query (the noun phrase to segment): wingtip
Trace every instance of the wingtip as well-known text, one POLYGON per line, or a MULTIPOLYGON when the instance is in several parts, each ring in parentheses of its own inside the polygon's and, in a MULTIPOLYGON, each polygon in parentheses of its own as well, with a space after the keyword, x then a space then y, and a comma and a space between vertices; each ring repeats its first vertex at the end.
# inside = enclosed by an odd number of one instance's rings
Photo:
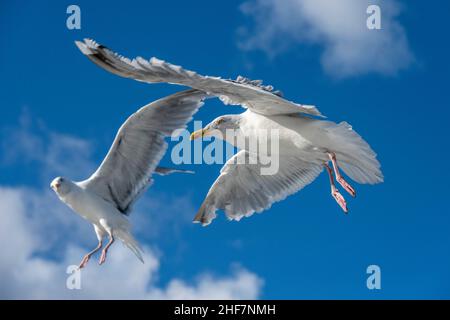
POLYGON ((194 220, 192 222, 195 224, 201 224, 202 227, 206 227, 212 222, 208 221, 210 222, 207 221, 204 221, 204 219, 198 219, 194 218, 194 220))
POLYGON ((323 115, 318 109, 317 107, 314 107, 316 111, 316 116, 323 118, 327 118, 327 116, 323 115))
POLYGON ((215 215, 212 217, 205 214, 205 203, 202 204, 202 205, 195 216, 193 220, 193 223, 199 223, 204 227, 208 226, 212 221, 214 219, 215 215))
POLYGON ((326 116, 322 114, 319 110, 317 106, 313 105, 300 105, 304 108, 310 110, 312 115, 324 118, 326 118, 326 116))
POLYGON ((203 225, 205 222, 203 217, 201 213, 197 213, 192 222, 196 224, 201 223, 203 225))
MULTIPOLYGON (((85 55, 90 55, 94 53, 86 44, 85 42, 77 41, 75 41, 75 43, 79 50, 85 55)), ((85 40, 86 42, 86 39, 85 40)))

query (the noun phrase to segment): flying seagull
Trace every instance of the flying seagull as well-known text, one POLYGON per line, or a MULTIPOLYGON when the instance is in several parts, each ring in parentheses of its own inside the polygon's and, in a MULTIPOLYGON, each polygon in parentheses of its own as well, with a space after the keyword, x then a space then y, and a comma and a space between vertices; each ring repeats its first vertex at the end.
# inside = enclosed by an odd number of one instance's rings
POLYGON ((100 166, 89 179, 79 182, 74 182, 62 177, 55 178, 51 183, 51 187, 62 201, 74 211, 93 224, 99 242, 96 248, 84 256, 79 266, 82 269, 87 263, 92 255, 101 249, 103 245, 102 239, 106 236, 110 239, 102 251, 99 264, 104 264, 108 250, 117 237, 143 262, 141 251, 137 242, 132 235, 129 221, 126 217, 131 213, 133 205, 139 197, 152 183, 152 177, 154 173, 163 175, 175 172, 189 172, 157 166, 168 147, 165 137, 171 135, 175 129, 184 128, 198 109, 203 104, 203 100, 207 95, 201 91, 190 89, 164 98, 148 104, 129 117, 119 130, 107 155, 100 166))
POLYGON ((223 139, 227 130, 234 130, 239 138, 253 138, 263 130, 277 130, 279 134, 279 171, 273 175, 261 175, 260 170, 262 166, 259 154, 249 151, 246 145, 238 145, 235 139, 226 140, 241 150, 226 162, 219 176, 210 189, 193 221, 208 225, 216 216, 218 208, 224 211, 229 219, 237 220, 268 209, 275 202, 280 201, 297 192, 314 180, 325 168, 329 176, 332 196, 344 212, 348 211, 346 200, 336 187, 335 180, 352 196, 356 195, 355 189, 344 179, 341 170, 357 183, 366 184, 375 184, 383 181, 383 176, 375 152, 347 122, 336 123, 323 120, 322 115, 315 106, 294 103, 284 99, 279 91, 274 91, 273 86, 264 86, 260 80, 250 80, 240 76, 235 80, 228 80, 217 77, 204 76, 155 58, 148 60, 142 58, 128 59, 89 39, 76 43, 79 48, 91 61, 114 74, 144 82, 151 83, 165 82, 187 86, 220 98, 225 104, 240 105, 247 110, 241 114, 220 116, 202 129, 191 134, 191 140, 208 135, 223 139))

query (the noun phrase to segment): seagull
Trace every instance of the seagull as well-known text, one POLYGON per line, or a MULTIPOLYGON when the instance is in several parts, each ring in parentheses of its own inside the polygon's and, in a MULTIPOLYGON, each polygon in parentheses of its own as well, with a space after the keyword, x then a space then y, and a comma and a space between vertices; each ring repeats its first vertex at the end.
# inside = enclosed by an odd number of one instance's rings
POLYGON ((224 139, 241 150, 224 164, 219 176, 211 187, 193 221, 206 226, 216 217, 217 210, 223 210, 229 220, 237 220, 268 209, 275 203, 297 192, 315 180, 324 168, 329 176, 331 195, 344 212, 348 212, 347 202, 338 189, 335 181, 354 198, 357 192, 344 177, 341 170, 354 181, 361 184, 375 184, 383 182, 383 175, 376 154, 365 140, 346 122, 337 123, 323 119, 324 117, 315 106, 295 103, 284 99, 281 93, 270 86, 264 86, 260 80, 251 80, 240 76, 235 80, 201 75, 197 73, 155 58, 149 60, 139 57, 130 59, 118 54, 90 39, 85 39, 76 43, 81 52, 97 65, 117 75, 148 83, 157 83, 164 82, 187 86, 219 98, 224 104, 239 105, 246 109, 243 113, 235 115, 224 115, 217 118, 202 129, 192 133, 191 140, 210 135, 220 139, 224 139), (279 167, 275 175, 261 175, 261 155, 249 149, 247 145, 236 142, 258 137, 263 130, 279 132, 278 141, 267 141, 279 145, 278 157, 279 167), (233 138, 227 138, 228 130, 233 130, 235 134, 233 138))
POLYGON ((203 105, 203 100, 208 96, 202 91, 190 89, 161 99, 144 106, 126 120, 120 128, 108 153, 98 169, 86 180, 79 182, 75 182, 63 177, 58 177, 53 180, 50 185, 61 201, 86 220, 93 224, 98 241, 97 247, 84 256, 79 266, 80 269, 86 266, 92 255, 99 251, 103 245, 103 239, 107 236, 109 240, 103 249, 99 262, 100 266, 105 262, 108 250, 117 237, 143 262, 142 251, 131 233, 131 226, 127 216, 131 213, 133 205, 136 201, 149 187, 153 181, 152 177, 154 173, 164 175, 176 172, 192 173, 191 171, 177 170, 158 166, 168 146, 165 137, 171 135, 174 130, 184 128, 191 119, 194 113, 203 105))

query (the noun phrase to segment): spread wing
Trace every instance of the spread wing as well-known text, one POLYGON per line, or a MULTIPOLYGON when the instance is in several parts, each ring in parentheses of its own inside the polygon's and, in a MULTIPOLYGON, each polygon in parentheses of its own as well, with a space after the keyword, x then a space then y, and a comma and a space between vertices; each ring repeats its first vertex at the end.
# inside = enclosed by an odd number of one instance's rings
POLYGON ((236 80, 227 80, 216 77, 204 76, 198 74, 192 71, 186 70, 180 67, 155 58, 148 60, 138 57, 132 60, 117 54, 106 47, 95 42, 89 39, 85 39, 84 42, 76 42, 79 49, 92 61, 99 66, 117 75, 149 83, 165 82, 183 85, 203 91, 220 98, 226 104, 240 105, 253 111, 265 115, 288 114, 302 113, 317 116, 323 116, 315 106, 298 104, 284 99, 279 92, 273 91, 273 87, 269 86, 263 86, 261 81, 257 80, 253 81, 239 76, 236 80))
POLYGON ((280 157, 279 162, 279 169, 277 173, 273 175, 261 175, 261 166, 253 156, 246 151, 242 150, 228 160, 222 169, 220 175, 216 180, 210 189, 203 203, 193 221, 208 225, 216 216, 215 212, 219 209, 224 210, 227 216, 231 220, 239 220, 243 217, 251 216, 255 212, 261 212, 269 208, 275 202, 281 201, 290 195, 295 193, 313 181, 322 172, 322 166, 306 162, 294 157, 280 157))
POLYGON ((125 214, 129 213, 134 202, 137 198, 151 183, 152 173, 161 169, 165 172, 170 169, 161 168, 157 170, 157 166, 167 148, 165 137, 171 135, 174 130, 181 128, 185 128, 187 123, 191 120, 193 115, 203 104, 202 100, 208 96, 204 92, 192 89, 180 92, 148 104, 129 117, 119 130, 107 155, 98 169, 88 180, 78 183, 83 187, 96 193, 106 200, 114 204, 118 210, 125 214))

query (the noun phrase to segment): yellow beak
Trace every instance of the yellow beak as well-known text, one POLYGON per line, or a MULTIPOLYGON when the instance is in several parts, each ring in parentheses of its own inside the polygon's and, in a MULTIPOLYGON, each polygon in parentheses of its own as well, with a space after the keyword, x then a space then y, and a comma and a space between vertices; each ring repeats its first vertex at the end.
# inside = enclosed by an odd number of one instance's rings
POLYGON ((60 183, 55 183, 55 182, 51 184, 51 188, 54 190, 56 190, 60 187, 60 183))
POLYGON ((206 136, 205 135, 206 131, 205 129, 201 129, 199 130, 198 130, 192 133, 190 137, 190 140, 194 140, 200 137, 206 136))

